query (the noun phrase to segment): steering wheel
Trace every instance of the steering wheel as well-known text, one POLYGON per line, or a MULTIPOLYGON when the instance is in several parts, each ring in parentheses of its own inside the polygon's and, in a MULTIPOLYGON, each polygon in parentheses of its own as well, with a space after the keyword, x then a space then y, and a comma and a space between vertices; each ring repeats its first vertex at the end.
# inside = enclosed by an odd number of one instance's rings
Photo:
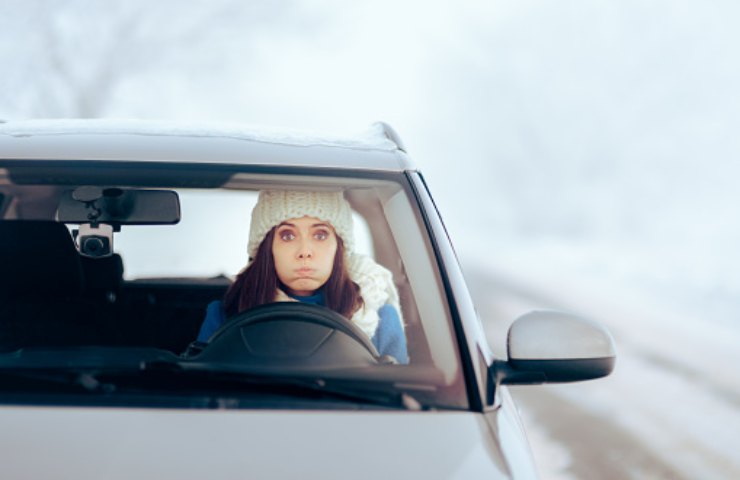
POLYGON ((379 354, 368 336, 358 327, 340 314, 322 306, 297 302, 278 302, 259 306, 241 313, 227 320, 213 335, 196 360, 200 362, 235 363, 246 366, 344 367, 353 366, 363 366, 379 363, 379 354))

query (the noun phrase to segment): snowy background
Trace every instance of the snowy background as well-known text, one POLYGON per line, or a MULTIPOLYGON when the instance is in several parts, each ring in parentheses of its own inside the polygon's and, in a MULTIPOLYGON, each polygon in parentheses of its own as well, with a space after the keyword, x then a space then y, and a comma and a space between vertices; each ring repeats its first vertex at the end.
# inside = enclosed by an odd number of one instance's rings
POLYGON ((289 0, 260 1, 228 0, 178 1, 0 0, 0 119, 99 117, 224 121, 338 132, 362 131, 376 119, 393 124, 428 180, 471 282, 481 298, 478 309, 492 332, 493 350, 502 351, 500 331, 526 309, 547 306, 576 310, 608 323, 619 343, 619 366, 611 378, 586 384, 518 391, 544 478, 740 478, 740 376, 734 367, 740 362, 740 220, 740 162, 740 54, 740 3, 729 0, 570 0, 391 1, 289 0), (541 395, 577 408, 566 435, 543 414, 541 395), (586 417, 627 435, 624 445, 647 451, 648 460, 628 456, 609 442, 619 436, 588 432, 586 417), (578 449, 584 438, 612 456, 612 463, 588 457, 589 465, 603 465, 604 471, 587 471, 578 449))

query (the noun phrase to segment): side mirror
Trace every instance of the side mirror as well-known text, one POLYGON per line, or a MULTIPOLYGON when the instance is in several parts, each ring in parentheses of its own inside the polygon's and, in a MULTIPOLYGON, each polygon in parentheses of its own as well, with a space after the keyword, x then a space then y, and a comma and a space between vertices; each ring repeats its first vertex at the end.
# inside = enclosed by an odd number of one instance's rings
POLYGON ((608 375, 613 371, 616 359, 615 345, 612 336, 606 328, 595 322, 569 314, 547 311, 534 311, 519 317, 510 327, 507 341, 508 361, 495 361, 491 368, 491 372, 497 384, 514 385, 571 382, 603 377, 608 375))

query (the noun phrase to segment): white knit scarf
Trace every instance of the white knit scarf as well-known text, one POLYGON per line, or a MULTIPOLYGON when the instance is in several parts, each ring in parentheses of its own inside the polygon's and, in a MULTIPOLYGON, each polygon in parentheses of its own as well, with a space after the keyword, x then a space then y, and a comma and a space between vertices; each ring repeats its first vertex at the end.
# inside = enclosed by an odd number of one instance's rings
MULTIPOLYGON (((371 339, 377 329, 379 321, 378 310, 386 304, 392 305, 397 311, 403 325, 398 293, 393 280, 391 272, 366 255, 352 254, 347 259, 348 271, 351 279, 358 284, 363 302, 363 306, 354 313, 350 321, 357 325, 371 339)), ((275 301, 297 301, 278 288, 275 301)))

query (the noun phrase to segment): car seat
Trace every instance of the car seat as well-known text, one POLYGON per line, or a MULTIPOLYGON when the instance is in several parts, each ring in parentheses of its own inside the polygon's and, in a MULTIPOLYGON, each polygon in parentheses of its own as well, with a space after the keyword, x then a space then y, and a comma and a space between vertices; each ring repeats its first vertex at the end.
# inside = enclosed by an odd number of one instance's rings
POLYGON ((2 220, 0 224, 0 334, 0 349, 7 350, 30 347, 82 345, 91 345, 110 342, 109 330, 101 312, 94 303, 82 297, 84 277, 79 254, 76 249, 70 232, 64 224, 48 221, 2 220))
POLYGON ((89 298, 102 301, 109 303, 115 303, 117 299, 118 293, 123 282, 123 274, 124 270, 122 258, 118 253, 107 257, 101 257, 91 258, 82 256, 80 257, 84 280, 84 293, 89 298))
POLYGON ((54 222, 38 221, 0 220, 0 264, 3 268, 0 272, 0 297, 4 298, 31 295, 42 299, 46 296, 54 298, 76 296, 82 292, 83 284, 83 276, 79 256, 75 248, 70 234, 64 224, 54 222))

